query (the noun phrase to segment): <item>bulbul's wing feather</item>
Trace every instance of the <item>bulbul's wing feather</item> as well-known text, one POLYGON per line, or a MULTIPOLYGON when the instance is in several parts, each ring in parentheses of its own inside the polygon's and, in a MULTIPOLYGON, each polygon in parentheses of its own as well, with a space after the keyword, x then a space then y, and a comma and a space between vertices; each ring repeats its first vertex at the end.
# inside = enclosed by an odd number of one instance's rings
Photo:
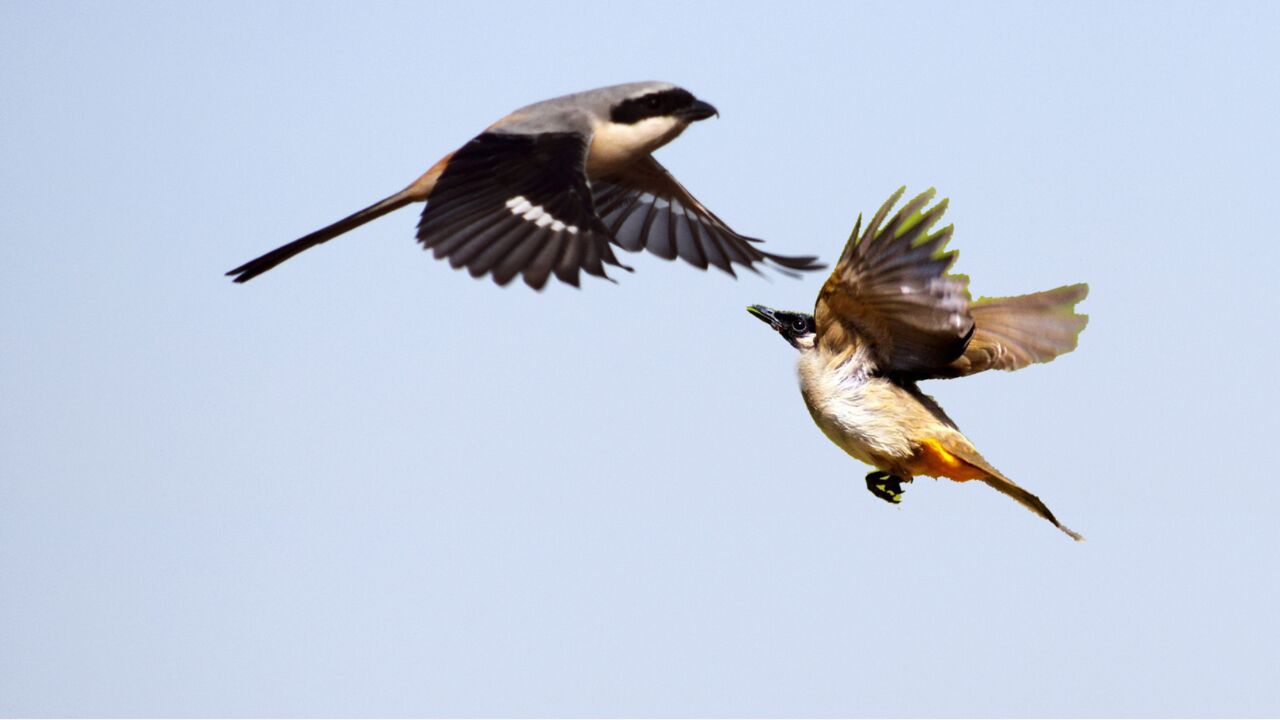
POLYGON ((665 259, 672 259, 678 256, 694 266, 704 269, 711 265, 734 276, 733 263, 756 272, 755 264, 767 262, 777 266, 781 272, 816 270, 824 267, 813 256, 791 257, 764 252, 753 246, 761 240, 739 235, 695 198, 650 155, 617 174, 593 180, 591 184, 597 212, 617 244, 629 251, 648 250, 665 259))
POLYGON ((946 199, 925 210, 935 191, 931 189, 912 199, 886 222, 887 215, 906 190, 902 187, 883 205, 861 234, 861 216, 834 270, 820 292, 814 312, 819 341, 836 353, 857 342, 869 346, 879 371, 905 379, 932 377, 962 355, 974 329, 966 277, 946 275, 958 253, 944 249, 953 232, 952 225, 929 233, 946 210, 946 199))
POLYGON ((609 233, 597 216, 585 174, 585 159, 590 138, 578 132, 527 134, 486 132, 471 140, 453 155, 430 195, 418 226, 417 239, 438 258, 447 257, 454 268, 465 266, 475 278, 489 273, 500 286, 509 282, 519 273, 530 287, 541 289, 552 273, 563 282, 578 286, 580 270, 605 278, 604 263, 626 268, 616 260, 609 243, 609 233))
POLYGON ((962 356, 952 363, 953 375, 968 375, 991 369, 1015 371, 1032 363, 1046 362, 1075 348, 1079 334, 1087 324, 1088 316, 1075 313, 1075 305, 1087 297, 1088 286, 1082 283, 1017 297, 981 299, 969 305, 975 324, 975 331, 962 356))

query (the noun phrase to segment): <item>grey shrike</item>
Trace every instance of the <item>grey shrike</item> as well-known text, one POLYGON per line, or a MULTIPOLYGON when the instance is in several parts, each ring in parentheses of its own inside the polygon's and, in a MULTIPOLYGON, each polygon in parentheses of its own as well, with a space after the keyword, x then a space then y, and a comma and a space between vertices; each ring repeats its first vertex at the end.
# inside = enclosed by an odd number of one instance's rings
POLYGON ((411 203, 425 202, 416 238, 438 258, 447 258, 454 268, 466 267, 474 278, 488 274, 501 286, 520 275, 531 288, 542 289, 551 274, 567 284, 578 286, 580 270, 606 279, 605 264, 631 270, 616 259, 610 243, 629 251, 647 250, 664 259, 678 257, 700 268, 713 266, 733 275, 733 263, 755 271, 755 264, 769 264, 784 273, 822 269, 814 257, 791 257, 764 252, 754 245, 761 241, 739 235, 691 195, 650 154, 678 136, 692 123, 718 114, 715 108, 683 89, 665 82, 640 82, 606 87, 531 104, 502 118, 453 153, 445 156, 406 188, 335 223, 274 250, 227 273, 241 284, 310 248, 411 203))

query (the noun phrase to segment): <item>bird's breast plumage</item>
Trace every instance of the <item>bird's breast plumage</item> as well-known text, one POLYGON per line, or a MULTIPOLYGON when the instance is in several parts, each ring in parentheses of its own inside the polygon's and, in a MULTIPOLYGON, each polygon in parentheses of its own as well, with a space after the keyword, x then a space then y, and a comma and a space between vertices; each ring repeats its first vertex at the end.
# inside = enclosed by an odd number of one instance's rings
POLYGON ((816 424, 832 442, 860 461, 882 468, 891 466, 915 453, 912 435, 920 405, 911 395, 891 381, 871 374, 869 362, 864 349, 836 356, 817 349, 801 353, 797 368, 803 398, 816 424))
POLYGON ((678 137, 688 124, 673 117, 655 117, 628 124, 603 121, 595 124, 587 157, 587 172, 590 177, 600 177, 620 171, 678 137))

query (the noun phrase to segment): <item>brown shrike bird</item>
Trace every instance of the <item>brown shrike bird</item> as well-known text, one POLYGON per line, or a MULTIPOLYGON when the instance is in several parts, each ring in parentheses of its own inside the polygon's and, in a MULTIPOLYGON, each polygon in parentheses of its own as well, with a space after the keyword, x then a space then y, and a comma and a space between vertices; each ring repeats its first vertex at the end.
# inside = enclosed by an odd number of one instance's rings
POLYGON ((790 257, 763 252, 754 245, 761 241, 739 235, 693 197, 650 154, 681 134, 691 123, 717 115, 715 108, 681 88, 664 82, 642 82, 607 87, 539 102, 508 114, 456 151, 444 157, 408 187, 348 217, 272 251, 227 273, 241 284, 300 253, 410 203, 425 202, 416 237, 437 258, 447 258, 454 268, 466 267, 475 278, 489 274, 498 285, 505 285, 518 275, 533 289, 541 289, 551 276, 577 287, 580 270, 606 279, 605 264, 629 269, 615 258, 611 243, 629 251, 647 250, 667 260, 678 256, 699 269, 714 266, 734 276, 733 264, 756 271, 756 264, 768 264, 785 273, 821 269, 813 257, 790 257))

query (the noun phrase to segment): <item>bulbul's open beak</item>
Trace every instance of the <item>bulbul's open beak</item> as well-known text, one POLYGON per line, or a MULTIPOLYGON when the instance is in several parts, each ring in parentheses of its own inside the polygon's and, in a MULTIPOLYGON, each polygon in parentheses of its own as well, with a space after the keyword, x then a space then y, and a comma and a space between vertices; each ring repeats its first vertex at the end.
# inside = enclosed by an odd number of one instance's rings
POLYGON ((703 120, 714 116, 718 116, 718 112, 716 108, 710 104, 700 100, 695 100, 690 106, 679 113, 681 117, 691 122, 703 120))
POLYGON ((747 306, 747 311, 752 315, 761 320, 767 323, 776 331, 780 331, 782 327, 773 309, 759 305, 747 306))

